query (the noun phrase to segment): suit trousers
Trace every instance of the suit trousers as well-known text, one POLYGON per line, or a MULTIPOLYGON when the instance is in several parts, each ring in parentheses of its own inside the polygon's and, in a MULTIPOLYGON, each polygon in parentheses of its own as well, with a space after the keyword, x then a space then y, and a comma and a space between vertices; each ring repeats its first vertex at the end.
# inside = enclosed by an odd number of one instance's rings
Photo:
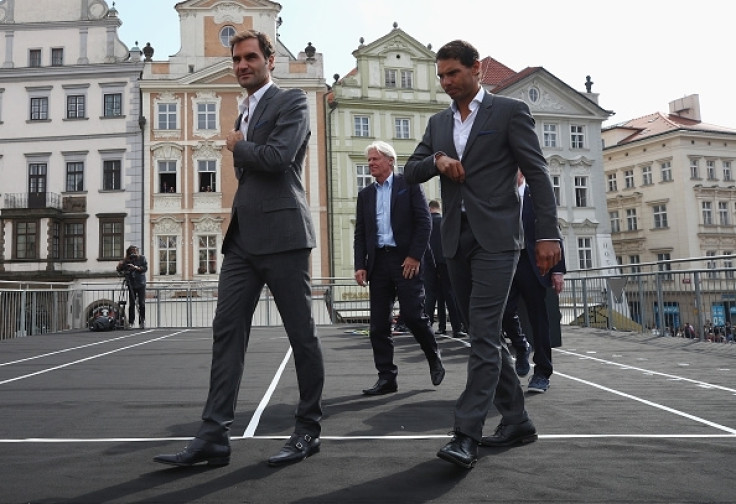
POLYGON ((518 350, 525 351, 524 338, 518 316, 518 306, 519 298, 523 299, 532 333, 532 343, 534 351, 533 360, 535 364, 534 373, 549 379, 553 372, 549 316, 546 302, 547 288, 541 284, 532 266, 528 252, 523 250, 520 256, 504 315, 504 329, 512 344, 518 350))
POLYGON ((447 329, 447 316, 449 315, 450 323, 453 333, 460 332, 462 328, 460 316, 458 312, 456 300, 451 285, 446 263, 441 263, 437 262, 433 269, 427 268, 424 278, 425 282, 426 297, 425 302, 426 312, 430 319, 430 325, 434 320, 433 316, 436 305, 437 315, 438 329, 444 331, 447 329))
POLYGON ((454 431, 465 434, 475 440, 480 441, 485 420, 491 404, 495 405, 505 424, 518 424, 528 419, 524 404, 524 395, 509 352, 502 338, 502 317, 518 257, 518 251, 490 252, 480 246, 467 220, 462 219, 458 251, 447 263, 459 310, 468 330, 470 341, 466 386, 456 403, 454 431))
POLYGON ((409 279, 402 277, 402 264, 404 257, 395 249, 388 251, 381 249, 376 251, 376 258, 369 282, 370 296, 370 326, 369 333, 372 346, 375 366, 380 379, 395 380, 398 373, 397 367, 394 363, 394 347, 391 329, 393 306, 398 295, 401 318, 420 346, 428 361, 432 363, 438 354, 438 346, 427 317, 424 311, 424 290, 421 274, 409 279))
POLYGON ((310 250, 306 249, 263 255, 246 254, 232 242, 226 249, 220 275, 217 306, 213 324, 213 349, 209 392, 202 416, 203 421, 196 437, 208 441, 221 444, 228 444, 230 426, 234 419, 237 398, 244 369, 244 357, 248 345, 253 315, 264 285, 268 286, 279 311, 293 352, 299 391, 295 432, 316 437, 320 435, 321 399, 324 382, 324 368, 321 344, 317 334, 312 314, 311 281, 308 273, 310 250))

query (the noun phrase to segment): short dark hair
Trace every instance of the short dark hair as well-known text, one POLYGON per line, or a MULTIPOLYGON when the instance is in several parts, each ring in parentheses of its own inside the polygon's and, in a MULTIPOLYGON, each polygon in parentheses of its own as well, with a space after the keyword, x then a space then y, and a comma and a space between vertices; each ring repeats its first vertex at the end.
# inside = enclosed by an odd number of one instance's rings
POLYGON ((454 40, 443 45, 436 53, 436 61, 440 60, 455 59, 459 61, 463 66, 470 67, 477 61, 479 60, 479 54, 476 48, 466 41, 460 40, 454 40))
POLYGON ((275 54, 275 50, 272 41, 265 33, 254 30, 244 30, 235 34, 230 40, 231 57, 232 55, 234 46, 240 42, 251 38, 255 38, 258 40, 260 49, 263 55, 266 60, 270 57, 275 54))
POLYGON ((433 199, 434 200, 430 200, 428 204, 429 208, 439 209, 440 207, 440 205, 438 201, 433 199))

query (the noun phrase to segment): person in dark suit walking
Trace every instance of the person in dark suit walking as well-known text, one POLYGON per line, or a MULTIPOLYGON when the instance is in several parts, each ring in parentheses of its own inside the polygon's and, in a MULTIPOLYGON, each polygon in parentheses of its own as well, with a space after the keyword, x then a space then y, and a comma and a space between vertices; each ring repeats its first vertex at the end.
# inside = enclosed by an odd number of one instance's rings
POLYGON ((530 367, 528 359, 530 346, 522 330, 518 312, 519 298, 524 300, 533 338, 535 371, 529 382, 528 392, 543 393, 549 388, 549 379, 553 372, 550 330, 550 319, 546 299, 548 289, 553 289, 557 296, 564 288, 564 276, 566 272, 564 251, 561 247, 561 260, 549 270, 546 275, 541 275, 536 263, 532 258, 536 241, 535 224, 536 219, 531 191, 526 184, 523 176, 520 171, 518 175, 519 192, 522 199, 522 217, 525 245, 521 252, 503 316, 503 329, 516 351, 516 371, 519 376, 524 376, 529 373, 530 367))
POLYGON ((432 221, 432 228, 429 243, 430 247, 425 257, 429 256, 432 260, 425 260, 426 266, 424 270, 423 278, 425 285, 425 312, 430 320, 431 325, 434 321, 435 306, 437 313, 438 330, 436 334, 446 335, 447 323, 448 314, 453 337, 459 338, 468 336, 462 329, 462 325, 452 289, 446 262, 442 248, 440 230, 442 218, 439 201, 431 200, 428 205, 432 221))
POLYGON ((523 241, 519 197, 516 181, 517 168, 521 170, 534 194, 534 206, 537 217, 536 261, 543 275, 560 260, 560 237, 557 225, 556 205, 545 159, 541 151, 529 107, 522 101, 485 92, 480 83, 480 62, 477 50, 466 41, 456 40, 446 44, 436 53, 437 71, 442 87, 453 101, 450 107, 430 117, 423 138, 405 165, 405 175, 408 183, 420 183, 439 175, 443 203, 442 244, 459 309, 469 334, 470 344, 466 386, 455 405, 454 437, 436 453, 440 458, 465 468, 472 468, 477 459, 478 444, 501 446, 534 441, 538 436, 525 408, 524 395, 509 352, 502 338, 502 316, 523 241), (482 430, 491 403, 500 412, 501 420, 494 435, 483 437, 482 430))
POLYGON ((138 247, 134 245, 131 245, 127 248, 125 256, 117 265, 116 270, 123 275, 127 286, 128 292, 129 313, 128 320, 129 325, 133 326, 135 322, 136 307, 138 308, 139 318, 139 326, 141 329, 145 328, 146 311, 145 307, 146 291, 146 273, 148 269, 148 264, 145 256, 140 253, 138 247))
POLYGON ((234 419, 235 408, 254 311, 264 285, 268 286, 279 309, 293 353, 299 390, 294 432, 280 452, 268 460, 269 465, 276 466, 302 460, 320 450, 321 397, 324 381, 323 357, 311 310, 311 280, 309 274, 309 257, 316 242, 302 179, 303 164, 310 135, 307 99, 304 91, 296 89, 282 90, 272 82, 270 74, 274 67, 275 49, 268 35, 254 31, 244 31, 235 35, 230 42, 234 72, 240 84, 248 93, 233 131, 227 135, 226 146, 232 152, 239 185, 234 198, 231 220, 223 242, 224 257, 219 282, 217 307, 213 323, 213 344, 210 388, 202 416, 202 422, 194 440, 180 453, 154 457, 157 462, 182 466, 205 462, 211 465, 226 465, 230 459, 229 429, 234 419))
POLYGON ((370 325, 369 332, 378 379, 374 386, 362 392, 367 395, 381 395, 398 391, 397 380, 398 369, 394 362, 394 349, 391 328, 393 304, 398 296, 402 320, 419 344, 429 363, 431 382, 438 387, 445 375, 439 349, 424 309, 424 289, 421 277, 421 261, 428 246, 431 224, 427 203, 421 186, 407 184, 403 176, 393 173, 397 155, 392 146, 386 142, 376 141, 369 145, 365 150, 371 174, 376 182, 364 188, 358 193, 354 239, 354 257, 355 279, 360 286, 369 285, 370 305, 370 325))

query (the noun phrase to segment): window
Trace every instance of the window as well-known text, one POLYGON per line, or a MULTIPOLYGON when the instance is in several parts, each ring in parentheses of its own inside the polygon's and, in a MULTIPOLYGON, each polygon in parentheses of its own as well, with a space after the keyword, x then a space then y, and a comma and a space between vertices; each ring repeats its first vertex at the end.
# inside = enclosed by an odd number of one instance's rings
POLYGON ((121 160, 105 160, 103 163, 103 190, 122 190, 121 178, 121 160))
POLYGON ((673 180, 672 176, 671 161, 665 161, 660 164, 661 172, 661 180, 664 182, 671 181, 673 180))
POLYGON ((393 69, 385 69, 385 87, 390 88, 397 88, 397 70, 393 69))
POLYGON ((15 221, 15 244, 14 255, 15 259, 36 259, 38 256, 38 221, 15 221))
POLYGON ((730 225, 730 220, 728 206, 728 202, 720 201, 722 202, 718 202, 719 222, 720 226, 726 226, 730 225))
POLYGON ((537 103, 539 100, 540 94, 539 89, 535 87, 531 87, 528 92, 529 99, 531 103, 537 103))
POLYGON ((625 170, 624 173, 625 184, 625 188, 633 188, 635 187, 634 178, 634 174, 633 170, 625 170))
MULTIPOLYGON (((725 276, 729 279, 733 279, 735 275, 734 267, 734 263, 732 258, 725 258, 723 261, 723 267, 725 271, 725 276)), ((723 254, 729 256, 733 254, 733 251, 724 251, 723 254)))
POLYGON ((616 192, 617 190, 617 177, 616 173, 611 173, 613 174, 608 174, 607 178, 608 180, 608 191, 611 192, 616 192))
POLYGON ((66 165, 67 169, 66 178, 66 192, 80 192, 84 191, 84 163, 80 162, 67 162, 66 165))
MULTIPOLYGON (((671 259, 670 253, 658 253, 657 255, 658 267, 658 271, 663 272, 668 272, 672 269, 670 261, 671 259)), ((664 274, 662 278, 666 280, 672 280, 672 273, 668 273, 664 274)))
POLYGON ((236 34, 236 30, 231 26, 224 26, 220 31, 219 37, 221 42, 224 47, 230 47, 230 39, 236 34))
POLYGON ((63 48, 51 48, 51 66, 63 66, 63 48))
POLYGON ((29 52, 29 66, 37 68, 37 67, 41 67, 41 49, 30 49, 29 52))
POLYGON ((722 165, 723 173, 723 180, 726 181, 733 181, 732 176, 731 161, 723 161, 722 165))
POLYGON ((103 103, 104 112, 103 110, 104 117, 118 117, 122 116, 122 93, 108 93, 104 94, 103 103))
POLYGON ((354 136, 359 137, 366 137, 370 136, 369 121, 369 116, 354 116, 354 136))
POLYGON ((558 138, 558 128, 557 124, 551 123, 543 123, 543 139, 544 147, 549 148, 556 148, 558 145, 557 136, 558 138))
POLYGON ((699 160, 697 159, 691 159, 690 162, 690 178, 693 179, 698 179, 700 178, 699 173, 699 160))
POLYGON ((589 206, 588 202, 587 185, 587 177, 583 176, 578 176, 574 178, 575 182, 575 189, 576 207, 585 207, 589 206))
POLYGON ((67 108, 66 119, 74 119, 85 118, 85 95, 67 95, 67 108))
POLYGON ((716 178, 716 174, 715 161, 713 160, 707 160, 706 163, 706 169, 707 179, 710 180, 715 180, 716 178))
POLYGON ((217 235, 202 235, 198 237, 199 260, 197 274, 217 274, 217 235))
POLYGON ((32 97, 30 103, 31 108, 30 111, 30 120, 48 120, 48 105, 49 107, 48 97, 32 97))
POLYGON ((642 185, 647 186, 647 185, 651 185, 653 182, 651 167, 652 166, 644 166, 646 167, 642 167, 642 185))
POLYGON ((655 205, 651 208, 653 209, 654 227, 657 229, 666 228, 668 227, 666 205, 655 205))
POLYGON ((409 89, 413 88, 413 70, 401 70, 401 89, 409 89))
POLYGON ((552 175, 551 180, 553 188, 553 192, 555 196, 556 205, 561 206, 561 175, 552 175))
POLYGON ((216 161, 214 160, 198 160, 198 168, 200 192, 217 192, 216 161))
POLYGON ((593 267, 592 256, 592 247, 590 238, 578 238, 578 247, 579 269, 589 269, 593 267))
POLYGON ((634 231, 638 229, 637 212, 635 208, 626 210, 627 228, 628 231, 634 231))
POLYGON ((611 232, 613 233, 617 233, 621 231, 620 224, 620 219, 619 212, 617 211, 611 211, 613 212, 609 212, 609 218, 611 226, 611 232))
POLYGON ((584 134, 584 126, 580 125, 570 125, 571 143, 571 149, 580 149, 584 148, 585 141, 584 134))
POLYGON ((364 165, 356 165, 357 182, 357 186, 358 192, 364 188, 369 186, 373 182, 373 178, 370 173, 369 165, 364 165))
POLYGON ((177 183, 177 172, 176 161, 159 161, 158 164, 159 190, 160 193, 176 193, 177 183))
POLYGON ((47 171, 47 163, 29 163, 29 193, 46 193, 47 171))
POLYGON ((711 258, 706 262, 706 267, 709 271, 707 273, 707 278, 712 279, 718 277, 717 272, 712 271, 716 269, 716 261, 712 259, 716 255, 716 251, 710 250, 706 252, 706 257, 711 258))
POLYGON ((704 201, 701 205, 702 212, 703 224, 707 226, 713 225, 712 204, 711 202, 704 201))
POLYGON ((64 226, 63 243, 64 259, 70 260, 77 259, 85 259, 85 226, 83 221, 76 222, 66 222, 64 226))
POLYGON ((641 271, 640 260, 640 256, 638 255, 630 255, 629 258, 630 269, 631 273, 640 273, 641 271))
POLYGON ((158 103, 158 129, 167 130, 173 130, 177 129, 177 103, 158 103))
POLYGON ((410 119, 395 119, 395 137, 398 139, 410 139, 410 119))
POLYGON ((52 259, 59 260, 61 257, 61 224, 57 221, 52 221, 50 231, 50 258, 52 259))
POLYGON ((175 275, 177 272, 177 236, 173 235, 158 235, 159 263, 159 275, 164 276, 175 275))
POLYGON ((216 103, 197 103, 197 128, 200 130, 216 130, 216 103))
POLYGON ((99 221, 100 225, 100 249, 99 254, 101 259, 105 260, 118 259, 122 257, 124 252, 124 217, 100 217, 99 221))

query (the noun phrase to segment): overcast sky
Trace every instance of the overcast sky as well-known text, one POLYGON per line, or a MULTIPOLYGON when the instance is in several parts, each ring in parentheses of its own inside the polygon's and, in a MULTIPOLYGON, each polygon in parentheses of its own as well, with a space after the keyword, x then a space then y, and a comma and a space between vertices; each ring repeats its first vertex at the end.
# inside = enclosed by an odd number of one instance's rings
MULTIPOLYGON (((667 112, 669 101, 691 94, 699 94, 702 121, 736 129, 736 65, 733 54, 736 43, 736 2, 729 0, 699 0, 695 2, 678 2, 670 0, 527 0, 523 2, 462 0, 280 0, 283 23, 279 31, 282 42, 295 56, 310 42, 323 54, 325 80, 330 85, 335 73, 343 76, 356 65, 352 55, 362 36, 367 44, 388 33, 396 21, 400 28, 423 44, 431 44, 434 51, 447 41, 462 38, 477 46, 481 57, 490 56, 516 71, 532 66, 541 66, 573 88, 584 92, 585 75, 590 75, 601 107, 616 112, 605 126, 658 111, 667 112)), ((179 51, 179 22, 174 0, 115 0, 122 24, 119 33, 121 40, 130 48, 137 40, 141 47, 148 41, 155 49, 154 60, 163 60, 179 51)))

